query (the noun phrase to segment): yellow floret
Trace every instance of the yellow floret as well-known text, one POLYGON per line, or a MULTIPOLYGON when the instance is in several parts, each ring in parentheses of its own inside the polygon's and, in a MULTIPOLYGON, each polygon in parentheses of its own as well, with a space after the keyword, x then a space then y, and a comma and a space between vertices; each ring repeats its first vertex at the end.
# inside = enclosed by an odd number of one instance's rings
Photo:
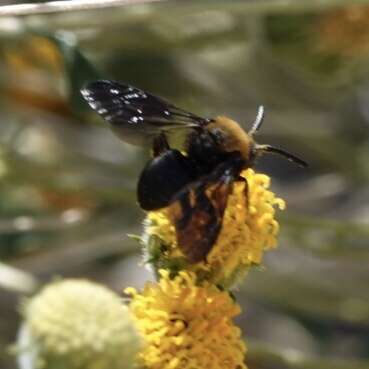
POLYGON ((142 335, 146 345, 139 355, 139 364, 148 369, 242 369, 246 369, 244 358, 246 348, 241 338, 241 331, 233 324, 233 318, 240 313, 240 308, 226 291, 221 291, 215 286, 206 282, 201 285, 196 285, 197 276, 192 272, 182 271, 171 280, 169 271, 159 270, 160 278, 159 283, 147 283, 142 294, 131 288, 125 291, 133 297, 130 306, 132 314, 135 318, 137 326, 142 335))

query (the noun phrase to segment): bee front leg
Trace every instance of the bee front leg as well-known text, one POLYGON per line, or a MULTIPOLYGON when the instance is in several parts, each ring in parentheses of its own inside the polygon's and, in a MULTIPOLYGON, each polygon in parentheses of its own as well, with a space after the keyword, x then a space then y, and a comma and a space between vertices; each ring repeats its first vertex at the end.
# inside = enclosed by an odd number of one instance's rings
POLYGON ((247 179, 243 177, 239 176, 236 181, 237 182, 242 182, 244 184, 244 188, 243 190, 245 199, 245 203, 246 209, 249 209, 249 188, 247 179))

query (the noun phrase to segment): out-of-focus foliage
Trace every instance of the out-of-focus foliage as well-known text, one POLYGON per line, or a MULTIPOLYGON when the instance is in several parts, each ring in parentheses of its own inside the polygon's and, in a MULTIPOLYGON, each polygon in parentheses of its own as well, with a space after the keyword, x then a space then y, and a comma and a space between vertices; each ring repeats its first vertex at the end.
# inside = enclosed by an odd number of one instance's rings
POLYGON ((105 124, 83 104, 77 90, 85 81, 99 77, 122 80, 165 97, 180 106, 205 116, 228 115, 246 126, 253 120, 258 104, 264 104, 267 110, 266 120, 258 137, 259 141, 279 145, 299 154, 311 164, 309 170, 302 170, 276 157, 262 157, 256 168, 271 175, 273 192, 287 200, 287 209, 281 223, 280 247, 266 257, 264 270, 250 272, 249 280, 236 292, 239 303, 247 309, 239 321, 250 345, 249 368, 367 368, 369 364, 369 185, 369 9, 369 5, 330 7, 267 7, 265 1, 178 2, 30 16, 0 18, 0 353, 1 367, 14 368, 14 360, 6 354, 6 346, 14 340, 19 320, 16 307, 19 299, 56 275, 89 277, 107 284, 120 291, 127 285, 140 286, 147 277, 138 267, 139 246, 125 234, 139 233, 142 216, 135 202, 135 182, 148 152, 122 143, 110 133, 105 124))

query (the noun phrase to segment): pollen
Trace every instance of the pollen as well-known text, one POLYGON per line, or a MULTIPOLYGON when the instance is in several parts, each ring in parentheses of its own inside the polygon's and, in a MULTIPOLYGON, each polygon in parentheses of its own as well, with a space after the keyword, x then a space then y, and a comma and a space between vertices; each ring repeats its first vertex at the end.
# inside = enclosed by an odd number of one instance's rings
POLYGON ((155 269, 164 268, 172 269, 172 273, 184 266, 196 273, 199 278, 207 280, 227 288, 231 287, 246 275, 250 267, 261 264, 264 251, 271 249, 276 247, 279 230, 279 224, 275 217, 276 209, 285 210, 285 202, 269 190, 270 184, 270 178, 266 175, 258 173, 251 169, 246 169, 241 173, 241 177, 245 178, 247 183, 239 181, 234 183, 233 190, 229 196, 226 209, 223 218, 221 230, 214 245, 204 261, 194 264, 188 264, 177 243, 175 227, 170 221, 165 209, 148 213, 145 223, 144 240, 150 244, 148 248, 152 263, 155 269))
POLYGON ((138 355, 139 365, 149 369, 196 369, 200 368, 223 369, 246 369, 244 362, 246 347, 241 338, 240 329, 234 325, 233 318, 240 314, 240 307, 230 296, 228 292, 222 291, 214 285, 207 282, 198 285, 195 273, 186 271, 181 271, 172 279, 168 270, 159 270, 160 279, 158 283, 148 282, 141 293, 130 287, 126 292, 132 296, 130 309, 144 341, 144 347, 138 355))

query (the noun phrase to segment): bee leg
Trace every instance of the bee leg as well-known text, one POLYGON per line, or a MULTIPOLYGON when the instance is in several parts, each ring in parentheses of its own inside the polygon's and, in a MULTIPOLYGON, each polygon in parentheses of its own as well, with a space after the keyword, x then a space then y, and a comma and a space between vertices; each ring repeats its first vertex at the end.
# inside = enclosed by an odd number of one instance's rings
POLYGON ((166 151, 170 150, 170 147, 166 137, 164 133, 162 131, 159 135, 154 138, 152 148, 153 157, 156 157, 160 155, 166 151))
POLYGON ((246 209, 249 209, 249 188, 248 183, 246 178, 239 176, 237 180, 235 181, 244 183, 244 191, 243 189, 245 199, 245 203, 246 209))
POLYGON ((189 159, 179 151, 174 149, 167 149, 147 163, 140 176, 137 188, 137 195, 138 201, 142 209, 147 210, 156 210, 167 206, 174 195, 184 188, 195 179, 196 171, 189 159))

